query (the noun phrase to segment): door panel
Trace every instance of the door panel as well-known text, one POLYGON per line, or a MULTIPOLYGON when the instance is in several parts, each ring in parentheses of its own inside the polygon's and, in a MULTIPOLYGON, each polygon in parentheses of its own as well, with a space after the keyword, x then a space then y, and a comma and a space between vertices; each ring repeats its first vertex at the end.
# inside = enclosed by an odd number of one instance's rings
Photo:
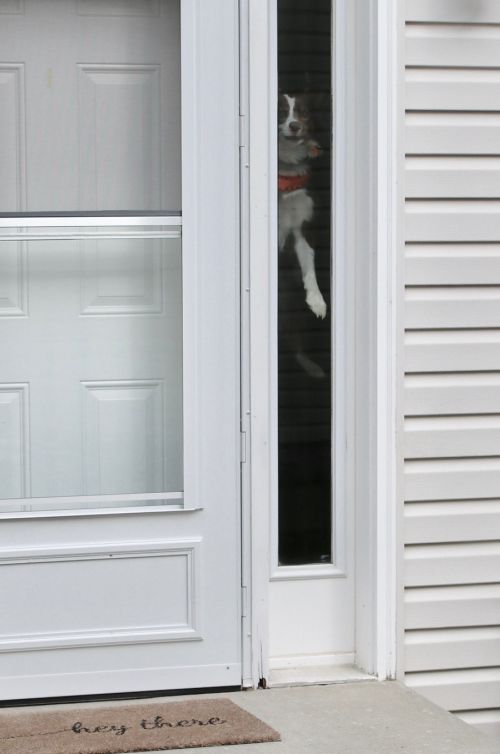
POLYGON ((162 253, 162 242, 143 239, 127 239, 86 240, 82 245, 81 316, 162 314, 164 309, 164 292, 165 284, 170 284, 170 289, 165 295, 171 296, 181 288, 179 277, 172 286, 171 278, 175 269, 180 272, 180 252, 168 274, 170 279, 164 280, 166 261, 162 253))
POLYGON ((25 131, 26 126, 25 101, 25 87, 24 66, 20 64, 5 64, 0 62, 0 168, 3 179, 0 183, 0 211, 16 211, 26 208, 26 185, 25 164, 26 154, 25 131))
MULTIPOLYGON (((145 210, 162 207, 161 166, 158 157, 161 153, 160 108, 161 99, 160 80, 161 66, 123 66, 83 65, 78 67, 79 116, 79 190, 80 206, 109 210, 124 209, 145 210), (121 123, 127 123, 127 129, 120 128, 121 123)), ((170 176, 163 174, 164 180, 170 176)))
POLYGON ((27 285, 27 261, 25 244, 19 242, 7 241, 3 243, 3 252, 0 256, 0 317, 27 316, 28 312, 27 285))
POLYGON ((0 211, 180 210, 180 164, 180 33, 179 0, 164 0, 154 3, 60 0, 27 0, 22 12, 10 13, 5 5, 0 32, 0 165, 9 182, 0 189, 0 211))

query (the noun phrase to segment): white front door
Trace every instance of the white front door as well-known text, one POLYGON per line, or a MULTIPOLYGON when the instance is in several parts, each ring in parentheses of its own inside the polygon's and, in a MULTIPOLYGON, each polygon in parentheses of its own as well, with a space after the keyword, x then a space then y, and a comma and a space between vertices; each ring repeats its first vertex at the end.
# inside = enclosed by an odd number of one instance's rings
POLYGON ((241 681, 239 431, 237 2, 189 0, 0 0, 0 253, 0 699, 12 699, 239 685, 241 681))

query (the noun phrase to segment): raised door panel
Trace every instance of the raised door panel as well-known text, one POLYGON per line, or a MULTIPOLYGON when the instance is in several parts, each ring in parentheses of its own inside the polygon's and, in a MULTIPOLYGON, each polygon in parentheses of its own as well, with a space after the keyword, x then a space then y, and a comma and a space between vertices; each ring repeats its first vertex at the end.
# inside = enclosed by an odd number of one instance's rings
POLYGON ((79 70, 79 109, 80 157, 79 163, 80 205, 84 209, 115 210, 138 210, 161 209, 160 146, 160 67, 156 65, 128 65, 118 66, 80 65, 79 70))
POLYGON ((25 246, 20 242, 5 242, 2 246, 2 252, 0 256, 0 317, 12 317, 27 316, 28 310, 28 299, 27 256, 25 246))
POLYGON ((86 494, 98 494, 160 492, 165 490, 164 447, 165 421, 164 414, 164 394, 163 380, 146 382, 136 381, 81 383, 84 390, 83 408, 84 458, 84 481, 86 494))
POLYGON ((39 558, 34 550, 1 553, 3 587, 23 594, 26 598, 1 617, 0 653, 10 650, 49 649, 160 641, 165 642, 199 639, 196 594, 199 588, 200 540, 152 540, 141 545, 118 545, 114 543, 45 550, 39 558), (36 615, 36 632, 28 630, 34 625, 36 615), (61 600, 63 590, 67 598, 61 600), (69 592, 66 584, 72 584, 69 592))
POLYGON ((25 106, 24 66, 20 64, 0 64, 0 174, 3 178, 0 182, 0 212, 12 212, 24 210, 26 200, 25 151, 25 106))
POLYGON ((163 312, 163 259, 161 251, 162 241, 145 241, 141 239, 108 239, 106 240, 82 241, 82 315, 114 315, 159 314, 163 312))
POLYGON ((0 385, 0 498, 8 498, 24 497, 29 494, 30 479, 29 460, 29 408, 28 387, 25 383, 17 385, 0 385))

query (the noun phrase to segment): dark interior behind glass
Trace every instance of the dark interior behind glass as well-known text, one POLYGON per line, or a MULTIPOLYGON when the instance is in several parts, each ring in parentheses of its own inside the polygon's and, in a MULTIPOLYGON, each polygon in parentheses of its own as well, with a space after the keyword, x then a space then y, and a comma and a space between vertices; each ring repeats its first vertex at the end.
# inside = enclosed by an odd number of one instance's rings
POLYGON ((331 264, 331 153, 332 131, 331 98, 331 0, 278 0, 278 80, 280 93, 289 95, 306 94, 313 138, 320 146, 319 156, 310 161, 310 177, 307 189, 314 202, 314 215, 302 230, 314 252, 317 281, 328 308, 324 319, 315 316, 306 304, 301 273, 294 247, 293 238, 289 237, 283 250, 279 255, 278 297, 279 493, 279 565, 331 563, 331 414, 332 404, 331 381, 331 341, 332 305, 330 294, 331 264))

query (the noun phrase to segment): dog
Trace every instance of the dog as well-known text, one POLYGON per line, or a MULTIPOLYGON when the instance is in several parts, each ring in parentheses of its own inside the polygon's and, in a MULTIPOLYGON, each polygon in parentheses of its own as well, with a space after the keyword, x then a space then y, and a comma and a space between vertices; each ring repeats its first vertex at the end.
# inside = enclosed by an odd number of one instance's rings
POLYGON ((314 201, 307 189, 310 176, 310 161, 320 155, 320 147, 311 137, 311 118, 305 95, 295 95, 283 94, 279 96, 278 117, 278 226, 279 248, 281 252, 290 237, 300 267, 306 296, 306 304, 318 318, 324 319, 327 312, 327 306, 318 285, 315 268, 315 253, 303 234, 303 224, 312 220, 314 212, 314 201))

